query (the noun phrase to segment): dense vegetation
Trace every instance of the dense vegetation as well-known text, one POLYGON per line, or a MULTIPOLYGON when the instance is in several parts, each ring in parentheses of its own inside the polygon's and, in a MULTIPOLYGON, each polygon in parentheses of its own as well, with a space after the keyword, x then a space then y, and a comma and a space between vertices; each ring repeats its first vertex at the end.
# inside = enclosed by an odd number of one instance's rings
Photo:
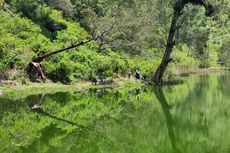
MULTIPOLYGON (((67 51, 61 52, 47 58, 40 64, 45 76, 55 82, 72 83, 81 80, 89 80, 99 74, 103 74, 106 77, 114 78, 125 75, 129 66, 133 71, 137 68, 141 68, 142 75, 148 76, 150 80, 160 63, 163 56, 168 33, 173 15, 173 7, 176 0, 66 0, 0 0, 0 32, 1 36, 0 41, 0 79, 9 80, 25 81, 28 77, 25 72, 30 62, 35 58, 50 52, 70 46, 96 38, 89 42, 67 51)), ((178 22, 179 27, 174 35, 176 36, 174 50, 172 53, 172 62, 170 64, 165 77, 169 77, 176 69, 196 67, 204 68, 220 66, 219 63, 223 66, 230 66, 229 56, 230 20, 230 0, 221 0, 217 1, 209 0, 216 12, 210 17, 205 16, 205 8, 197 5, 187 4, 183 10, 178 22)), ((39 80, 39 75, 33 71, 31 81, 39 80)))

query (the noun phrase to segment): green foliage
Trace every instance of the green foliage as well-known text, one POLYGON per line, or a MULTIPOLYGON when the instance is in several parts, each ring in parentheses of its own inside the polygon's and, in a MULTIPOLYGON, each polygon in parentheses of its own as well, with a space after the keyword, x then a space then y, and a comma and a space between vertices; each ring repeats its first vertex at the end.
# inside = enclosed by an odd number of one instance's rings
MULTIPOLYGON (((28 61, 35 56, 35 53, 31 52, 30 52, 33 47, 34 49, 36 42, 35 43, 36 39, 37 38, 43 37, 40 35, 41 29, 35 25, 31 22, 26 19, 22 18, 15 14, 13 17, 9 14, 5 13, 7 12, 0 11, 1 28, 0 32, 2 36, 0 39, 0 44, 1 44, 0 48, 1 60, 1 69, 5 71, 13 69, 17 70, 25 68, 28 61)), ((16 74, 6 74, 5 78, 9 77, 6 75, 18 75, 17 71, 16 74)), ((4 74, 2 74, 3 78, 4 74)))
POLYGON ((71 2, 71 0, 60 0, 56 1, 52 0, 47 0, 45 0, 49 2, 45 2, 49 4, 47 5, 54 6, 52 7, 63 12, 63 16, 66 17, 68 17, 73 18, 73 17, 75 14, 75 10, 74 6, 71 2))
MULTIPOLYGON (((0 2, 0 32, 1 36, 0 41, 0 77, 4 79, 21 80, 24 76, 24 71, 31 60, 36 57, 52 51, 66 47, 79 42, 87 40, 94 36, 100 35, 102 31, 110 28, 113 22, 113 28, 103 35, 96 41, 80 47, 50 57, 41 63, 46 76, 56 82, 69 83, 84 80, 88 80, 100 75, 113 78, 121 76, 126 76, 127 69, 131 67, 133 74, 137 67, 141 69, 141 74, 151 79, 154 72, 159 65, 164 52, 165 42, 173 13, 173 1, 125 0, 81 0, 77 1, 71 0, 60 0, 56 1, 50 0, 7 0, 3 7, 3 1, 0 2)), ((229 20, 228 9, 230 3, 226 0, 219 2, 211 1, 217 10, 215 15, 211 18, 205 17, 205 8, 188 4, 183 11, 178 23, 179 29, 175 32, 177 33, 175 41, 176 45, 172 56, 173 60, 172 64, 167 71, 168 75, 172 73, 176 69, 181 67, 186 68, 197 66, 204 67, 217 67, 217 61, 222 61, 229 67, 228 50, 229 28, 229 20)))
MULTIPOLYGON (((1 79, 14 79, 20 78, 19 76, 23 74, 26 67, 30 60, 37 56, 45 53, 45 52, 54 50, 65 46, 74 43, 86 40, 88 38, 88 34, 82 29, 78 23, 72 21, 68 21, 63 18, 61 12, 56 11, 46 7, 41 7, 38 15, 36 16, 45 24, 51 20, 67 26, 66 30, 55 32, 56 40, 52 41, 42 34, 42 29, 37 25, 25 18, 23 18, 16 14, 12 16, 9 14, 3 11, 0 12, 1 22, 1 28, 0 32, 2 36, 0 39, 1 69, 1 79)), ((49 60, 48 65, 45 69, 49 70, 48 75, 56 77, 55 81, 61 81, 63 82, 70 81, 66 75, 72 72, 67 64, 68 58, 66 57, 62 59, 60 55, 49 60), (59 64, 58 61, 54 62, 59 57, 61 61, 59 64), (54 76, 58 74, 61 76, 54 76), (51 71, 52 67, 54 69, 51 71)), ((65 55, 68 56, 68 54, 65 55)))
POLYGON ((190 49, 187 45, 183 44, 184 45, 180 45, 175 48, 175 52, 172 53, 172 57, 173 61, 175 64, 176 65, 180 65, 182 67, 187 67, 187 68, 195 66, 197 63, 195 59, 188 54, 191 54, 191 50, 190 49))
POLYGON ((160 64, 160 59, 156 60, 149 59, 145 58, 143 59, 142 57, 138 56, 137 56, 133 58, 128 61, 129 66, 132 70, 133 75, 135 75, 135 72, 137 68, 139 68, 141 72, 142 77, 143 76, 145 76, 149 79, 151 79, 154 73, 154 72, 159 64, 160 64))
POLYGON ((88 47, 81 47, 75 51, 73 51, 70 53, 64 53, 53 58, 51 60, 52 62, 47 61, 43 63, 44 69, 47 74, 51 74, 49 76, 52 80, 56 81, 60 81, 64 83, 70 82, 74 82, 82 80, 89 80, 93 77, 96 77, 102 73, 104 77, 117 77, 118 74, 122 74, 126 72, 127 68, 127 64, 126 63, 127 59, 123 57, 116 53, 112 53, 109 55, 104 55, 98 54, 95 50, 87 48, 88 47))

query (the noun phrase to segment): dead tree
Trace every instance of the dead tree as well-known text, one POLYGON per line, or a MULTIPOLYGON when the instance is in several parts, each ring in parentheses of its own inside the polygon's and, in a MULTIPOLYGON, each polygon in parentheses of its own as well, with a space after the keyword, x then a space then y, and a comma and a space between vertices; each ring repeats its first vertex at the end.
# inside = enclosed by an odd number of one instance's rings
POLYGON ((40 77, 44 82, 48 82, 50 81, 45 75, 42 70, 41 66, 41 62, 49 57, 50 57, 59 53, 64 52, 70 51, 70 50, 78 47, 89 43, 93 41, 95 41, 99 39, 108 32, 112 30, 117 22, 115 22, 107 29, 106 29, 99 34, 98 36, 94 36, 94 37, 85 41, 82 41, 78 43, 70 45, 70 46, 59 49, 54 51, 48 52, 31 60, 27 66, 25 70, 26 75, 31 79, 29 80, 35 81, 35 79, 35 78, 40 77), (38 74, 36 75, 38 76, 34 76, 33 72, 38 74), (34 79, 32 79, 33 77, 34 79))
POLYGON ((200 5, 205 7, 206 11, 205 15, 207 16, 211 16, 213 14, 214 10, 213 6, 206 2, 206 0, 179 0, 175 3, 174 8, 173 18, 172 20, 170 29, 168 35, 167 42, 164 55, 161 62, 160 66, 157 69, 155 73, 153 78, 153 82, 157 84, 162 84, 163 82, 163 76, 167 67, 167 66, 172 59, 170 57, 172 51, 175 44, 175 34, 179 27, 177 26, 177 22, 179 18, 182 14, 182 11, 185 6, 186 5, 190 3, 196 5, 200 5))

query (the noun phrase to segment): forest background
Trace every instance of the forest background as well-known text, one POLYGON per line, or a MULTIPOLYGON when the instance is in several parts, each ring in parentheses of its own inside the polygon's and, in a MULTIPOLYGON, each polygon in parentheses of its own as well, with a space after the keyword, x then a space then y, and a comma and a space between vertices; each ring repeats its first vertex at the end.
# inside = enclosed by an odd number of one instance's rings
MULTIPOLYGON (((140 68, 142 76, 146 76, 149 80, 152 78, 163 57, 165 47, 168 33, 173 14, 173 6, 176 0, 4 0, 0 0, 0 80, 11 80, 21 82, 26 82, 28 78, 32 81, 36 81, 43 80, 39 72, 31 72, 30 78, 26 73, 29 63, 34 59, 48 53, 78 44, 78 46, 48 57, 41 61, 40 66, 45 77, 54 82, 59 82, 67 84, 91 79, 101 74, 106 78, 112 79, 127 76, 127 69, 131 67, 133 74, 137 68, 140 68)), ((215 14, 210 17, 205 16, 205 7, 197 6, 190 4, 186 5, 178 22, 178 27, 176 34, 175 45, 172 54, 172 61, 167 69, 165 78, 169 78, 180 71, 195 68, 224 67, 230 67, 230 0, 222 0, 214 1, 210 0, 215 8, 215 14)))

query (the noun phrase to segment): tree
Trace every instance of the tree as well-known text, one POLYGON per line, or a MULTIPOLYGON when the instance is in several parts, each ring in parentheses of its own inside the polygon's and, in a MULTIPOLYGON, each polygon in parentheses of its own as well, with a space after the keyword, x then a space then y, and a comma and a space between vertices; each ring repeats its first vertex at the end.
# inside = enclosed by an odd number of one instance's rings
POLYGON ((155 73, 153 78, 153 82, 157 84, 162 84, 163 82, 163 76, 167 67, 169 63, 172 59, 170 57, 172 50, 175 44, 175 34, 179 27, 177 25, 178 20, 182 14, 182 11, 186 4, 191 3, 195 5, 200 5, 205 7, 206 11, 206 16, 209 16, 213 14, 214 10, 213 6, 208 3, 204 0, 178 0, 174 5, 174 10, 173 17, 171 23, 170 29, 168 35, 167 42, 164 55, 161 62, 160 66, 157 69, 155 73))
POLYGON ((58 54, 58 53, 70 51, 70 50, 78 47, 89 43, 93 41, 95 41, 99 39, 108 32, 113 29, 116 22, 114 22, 110 27, 104 30, 98 35, 90 39, 83 41, 81 41, 75 44, 72 44, 69 46, 56 50, 45 53, 31 60, 27 66, 25 70, 26 74, 30 77, 28 78, 33 78, 34 76, 33 72, 34 73, 37 73, 38 71, 38 77, 39 75, 42 79, 42 80, 46 82, 49 81, 47 77, 45 75, 42 70, 41 65, 40 63, 47 58, 54 55, 58 54))

